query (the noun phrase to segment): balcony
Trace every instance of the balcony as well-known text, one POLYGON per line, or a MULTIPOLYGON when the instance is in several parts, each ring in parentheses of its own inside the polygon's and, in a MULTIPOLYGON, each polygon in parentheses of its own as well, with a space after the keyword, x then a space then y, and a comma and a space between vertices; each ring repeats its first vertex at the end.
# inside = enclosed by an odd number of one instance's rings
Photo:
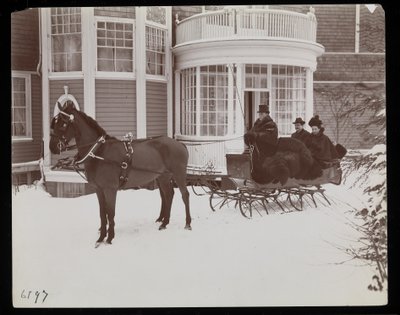
POLYGON ((266 9, 238 9, 228 8, 223 10, 198 14, 185 19, 181 21, 176 20, 177 25, 176 36, 176 47, 187 44, 219 40, 252 39, 289 40, 316 43, 316 36, 317 22, 314 14, 314 10, 311 6, 309 13, 305 14, 290 11, 266 9))

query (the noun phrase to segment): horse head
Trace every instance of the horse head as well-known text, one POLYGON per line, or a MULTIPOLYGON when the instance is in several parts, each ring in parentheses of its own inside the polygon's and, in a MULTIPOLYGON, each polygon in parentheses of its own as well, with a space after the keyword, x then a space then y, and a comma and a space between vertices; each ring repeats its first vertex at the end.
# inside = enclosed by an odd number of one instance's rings
POLYGON ((62 105, 57 101, 57 106, 54 112, 54 116, 51 122, 51 135, 49 147, 50 147, 50 151, 54 154, 60 154, 67 149, 69 141, 74 137, 74 130, 73 126, 74 120, 74 112, 75 108, 74 103, 68 100, 62 105))

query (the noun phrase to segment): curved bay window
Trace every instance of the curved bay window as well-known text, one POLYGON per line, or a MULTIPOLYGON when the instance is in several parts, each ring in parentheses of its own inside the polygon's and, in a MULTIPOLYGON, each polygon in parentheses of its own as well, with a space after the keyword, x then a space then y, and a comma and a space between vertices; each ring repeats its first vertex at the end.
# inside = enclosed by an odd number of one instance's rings
POLYGON ((225 64, 223 65, 211 65, 194 67, 181 70, 181 134, 185 136, 208 137, 222 137, 235 134, 241 130, 236 121, 241 119, 237 115, 243 115, 244 124, 250 123, 251 126, 257 117, 256 113, 259 104, 266 103, 268 98, 270 106, 270 114, 278 126, 279 136, 289 136, 294 130, 293 121, 298 117, 306 118, 306 89, 307 69, 299 66, 263 64, 245 64, 241 65, 225 64), (240 106, 240 111, 236 112, 236 106, 240 106), (241 95, 240 101, 236 96, 241 95), (241 76, 239 81, 236 75, 241 76))
POLYGON ((190 68, 182 71, 181 75, 182 81, 182 98, 181 133, 184 135, 196 135, 196 80, 196 68, 190 68))
MULTIPOLYGON (((229 112, 231 107, 232 117, 233 117, 234 106, 232 81, 234 81, 231 74, 229 65, 210 65, 186 69, 181 71, 181 107, 181 131, 182 135, 187 135, 211 137, 218 136, 226 136, 229 131, 229 125, 228 121, 230 116, 229 112), (230 102, 233 105, 229 106, 230 102)), ((233 129, 233 119, 231 123, 233 129)))
POLYGON ((224 65, 220 65, 216 66, 204 66, 200 67, 200 136, 226 136, 228 129, 228 68, 224 65))

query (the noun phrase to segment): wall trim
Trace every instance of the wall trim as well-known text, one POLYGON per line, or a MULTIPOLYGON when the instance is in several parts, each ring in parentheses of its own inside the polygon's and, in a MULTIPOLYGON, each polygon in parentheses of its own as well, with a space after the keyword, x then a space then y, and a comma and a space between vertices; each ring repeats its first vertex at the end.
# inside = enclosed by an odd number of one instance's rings
POLYGON ((137 62, 146 60, 145 24, 146 12, 146 7, 136 7, 135 34, 134 40, 135 46, 135 56, 136 66, 135 68, 136 84, 136 132, 137 138, 145 138, 147 134, 146 111, 146 71, 145 62, 137 62))
POLYGON ((383 81, 318 81, 314 80, 313 82, 317 84, 319 83, 322 84, 330 83, 333 84, 338 84, 342 83, 349 84, 384 84, 387 82, 383 81))
POLYGON ((384 53, 364 52, 324 52, 323 56, 324 55, 371 55, 380 56, 384 56, 386 55, 385 51, 384 53))
POLYGON ((49 166, 51 163, 51 155, 50 150, 48 145, 50 141, 50 123, 49 119, 50 115, 49 94, 49 53, 49 39, 47 35, 48 33, 49 25, 48 27, 50 10, 49 8, 39 8, 41 16, 40 20, 41 22, 41 34, 38 35, 42 37, 42 78, 42 119, 43 139, 44 147, 43 145, 44 162, 44 166, 49 166))

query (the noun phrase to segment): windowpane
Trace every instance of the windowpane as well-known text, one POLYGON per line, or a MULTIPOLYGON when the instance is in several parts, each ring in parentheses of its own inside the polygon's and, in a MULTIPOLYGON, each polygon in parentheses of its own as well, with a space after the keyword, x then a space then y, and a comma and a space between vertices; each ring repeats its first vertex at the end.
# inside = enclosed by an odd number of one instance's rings
POLYGON ((98 71, 127 72, 133 72, 133 40, 132 23, 106 22, 97 22, 97 59, 98 71))
POLYGON ((116 63, 116 72, 132 72, 132 61, 120 60, 122 61, 117 60, 116 63))
POLYGON ((98 59, 98 67, 99 71, 114 71, 114 62, 111 60, 98 59))
POLYGON ((13 91, 16 92, 25 92, 25 79, 23 78, 12 78, 13 91))

